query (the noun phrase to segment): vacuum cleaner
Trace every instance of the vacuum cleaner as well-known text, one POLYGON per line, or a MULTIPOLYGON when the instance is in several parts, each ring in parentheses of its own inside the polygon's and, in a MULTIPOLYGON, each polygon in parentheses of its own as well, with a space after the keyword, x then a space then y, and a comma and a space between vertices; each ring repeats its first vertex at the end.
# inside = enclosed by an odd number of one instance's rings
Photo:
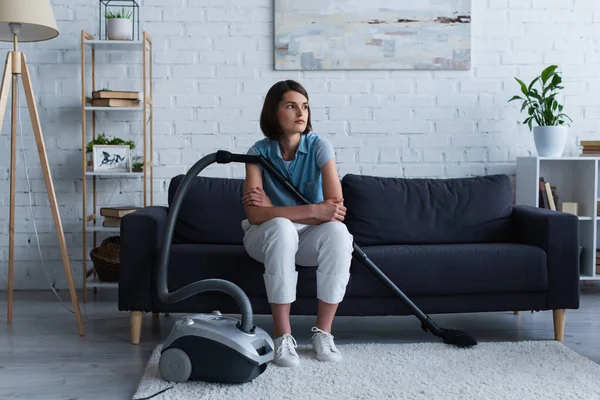
MULTIPOLYGON (((178 187, 171 204, 157 267, 158 296, 165 303, 176 303, 197 294, 209 291, 221 291, 233 297, 241 310, 241 320, 221 315, 218 310, 208 314, 190 314, 177 321, 161 350, 159 369, 165 379, 176 382, 192 380, 227 383, 240 383, 252 380, 264 372, 273 357, 274 344, 269 335, 263 330, 253 325, 253 317, 251 303, 241 288, 231 282, 218 279, 208 279, 194 282, 170 293, 167 286, 167 271, 170 248, 178 214, 185 195, 197 175, 208 166, 214 163, 226 164, 232 162, 259 164, 268 171, 284 186, 306 204, 311 204, 277 169, 266 157, 258 155, 234 154, 220 149, 215 153, 208 154, 194 164, 187 173, 178 187)), ((442 338, 444 343, 462 347, 470 347, 477 344, 476 339, 462 331, 441 328, 428 316, 424 313, 372 262, 357 244, 353 243, 353 256, 367 266, 401 301, 421 322, 422 329, 442 338)))

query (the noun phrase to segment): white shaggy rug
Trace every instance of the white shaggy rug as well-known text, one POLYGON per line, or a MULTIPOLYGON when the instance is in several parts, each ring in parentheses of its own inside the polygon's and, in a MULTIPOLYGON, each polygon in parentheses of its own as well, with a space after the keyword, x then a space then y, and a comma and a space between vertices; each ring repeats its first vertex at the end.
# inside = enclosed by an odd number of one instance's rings
POLYGON ((263 374, 247 384, 228 385, 193 382, 174 384, 161 379, 158 366, 161 344, 154 351, 133 399, 146 398, 168 388, 162 393, 152 397, 153 400, 242 399, 480 399, 600 399, 600 366, 556 341, 525 341, 521 342, 483 342, 467 350, 440 343, 380 344, 357 344, 337 345, 344 357, 341 363, 323 363, 316 360, 307 345, 299 345, 297 349, 302 362, 295 368, 283 368, 271 363, 263 374))

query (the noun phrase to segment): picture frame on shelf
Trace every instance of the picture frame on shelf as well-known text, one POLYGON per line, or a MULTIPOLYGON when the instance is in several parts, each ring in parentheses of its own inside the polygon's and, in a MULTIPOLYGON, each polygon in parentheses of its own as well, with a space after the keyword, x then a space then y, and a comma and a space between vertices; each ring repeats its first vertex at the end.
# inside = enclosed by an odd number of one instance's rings
POLYGON ((97 172, 131 172, 131 150, 129 145, 94 145, 92 153, 92 171, 97 172))

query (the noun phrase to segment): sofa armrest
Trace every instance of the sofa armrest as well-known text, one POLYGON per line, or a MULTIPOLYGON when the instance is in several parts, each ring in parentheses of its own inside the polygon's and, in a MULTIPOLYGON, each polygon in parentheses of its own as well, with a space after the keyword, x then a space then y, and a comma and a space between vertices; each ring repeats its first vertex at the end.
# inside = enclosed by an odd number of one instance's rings
POLYGON ((547 253, 548 285, 547 305, 548 309, 563 309, 570 308, 575 309, 579 307, 580 270, 579 253, 579 218, 572 214, 525 205, 515 205, 512 216, 515 241, 519 243, 533 245, 541 248, 547 253))
POLYGON ((120 311, 151 311, 152 301, 152 278, 157 249, 161 246, 168 215, 168 206, 148 206, 126 215, 122 218, 120 232, 120 263, 118 297, 118 306, 120 311))

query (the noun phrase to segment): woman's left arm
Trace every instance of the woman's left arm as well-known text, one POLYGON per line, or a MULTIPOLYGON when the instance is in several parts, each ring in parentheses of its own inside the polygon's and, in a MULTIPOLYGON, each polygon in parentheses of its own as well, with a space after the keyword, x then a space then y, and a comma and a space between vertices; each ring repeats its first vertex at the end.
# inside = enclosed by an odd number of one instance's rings
MULTIPOLYGON (((341 184, 337 170, 335 158, 332 158, 321 167, 322 179, 322 188, 324 201, 337 198, 342 199, 343 193, 341 184)), ((297 222, 312 225, 319 225, 324 222, 316 218, 310 218, 308 219, 296 221, 297 222)), ((337 203, 343 207, 343 200, 337 203)))
POLYGON ((337 170, 336 162, 335 158, 332 158, 323 165, 321 169, 322 173, 322 184, 323 196, 324 200, 335 198, 343 198, 343 193, 341 184, 337 170))

